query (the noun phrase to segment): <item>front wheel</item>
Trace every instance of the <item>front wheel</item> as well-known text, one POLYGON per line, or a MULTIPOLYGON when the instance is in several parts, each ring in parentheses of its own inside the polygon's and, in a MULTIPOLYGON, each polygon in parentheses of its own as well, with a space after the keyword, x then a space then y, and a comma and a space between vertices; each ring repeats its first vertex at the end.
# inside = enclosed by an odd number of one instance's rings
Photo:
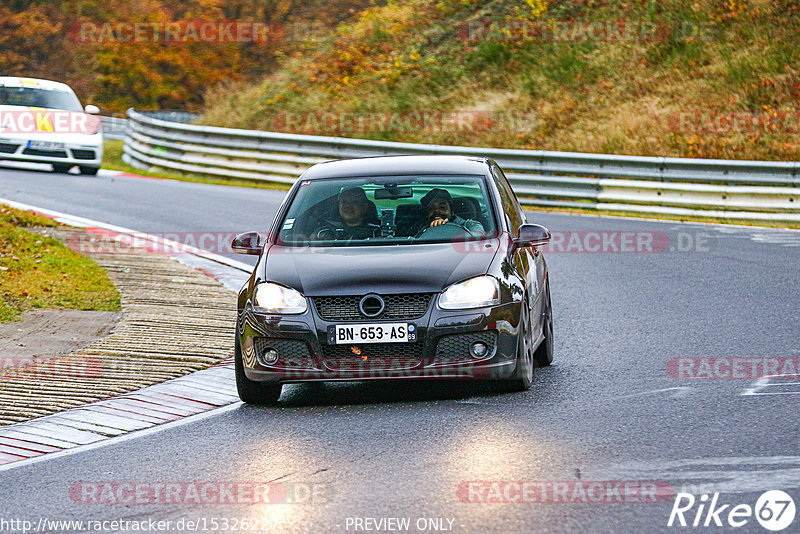
POLYGON ((54 174, 55 173, 65 174, 67 173, 71 170, 72 166, 73 165, 61 164, 52 164, 54 174))
POLYGON ((95 167, 79 166, 80 173, 84 175, 97 175, 99 168, 95 167))
POLYGON ((251 404, 268 405, 276 404, 281 394, 282 388, 282 384, 264 384, 250 380, 245 376, 242 357, 238 339, 235 344, 235 376, 238 395, 243 402, 251 404))
POLYGON ((496 385, 496 390, 500 392, 519 392, 529 390, 533 382, 534 358, 532 347, 531 331, 530 324, 530 313, 527 301, 523 301, 522 306, 517 338, 518 342, 516 368, 514 376, 509 379, 498 381, 496 385))

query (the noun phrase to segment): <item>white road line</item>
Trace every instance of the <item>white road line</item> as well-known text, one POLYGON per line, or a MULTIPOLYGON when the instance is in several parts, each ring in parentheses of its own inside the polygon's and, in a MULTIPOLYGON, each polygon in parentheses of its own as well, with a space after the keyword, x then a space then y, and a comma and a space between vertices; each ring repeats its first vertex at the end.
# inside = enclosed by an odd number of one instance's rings
POLYGON ((655 460, 646 462, 634 461, 623 464, 608 466, 600 469, 581 468, 584 478, 615 480, 658 480, 670 483, 676 491, 687 491, 691 493, 740 493, 759 492, 776 489, 800 488, 800 456, 754 456, 750 457, 719 457, 673 460, 655 460))
POLYGON ((714 229, 723 237, 747 239, 755 243, 772 244, 784 247, 800 247, 800 230, 794 229, 766 228, 761 228, 757 227, 717 225, 714 229))
POLYGON ((681 386, 648 391, 626 395, 616 397, 612 397, 609 399, 620 399, 631 398, 662 393, 673 391, 676 392, 670 397, 675 398, 683 397, 691 392, 692 388, 688 387, 681 386))
POLYGON ((783 377, 788 377, 789 379, 798 378, 794 373, 787 375, 770 375, 758 379, 742 392, 739 396, 761 396, 784 395, 800 395, 800 388, 796 391, 777 391, 771 390, 768 392, 763 392, 766 388, 772 387, 791 386, 800 385, 800 382, 789 382, 779 381, 781 382, 770 381, 773 379, 784 380, 788 379, 783 377))

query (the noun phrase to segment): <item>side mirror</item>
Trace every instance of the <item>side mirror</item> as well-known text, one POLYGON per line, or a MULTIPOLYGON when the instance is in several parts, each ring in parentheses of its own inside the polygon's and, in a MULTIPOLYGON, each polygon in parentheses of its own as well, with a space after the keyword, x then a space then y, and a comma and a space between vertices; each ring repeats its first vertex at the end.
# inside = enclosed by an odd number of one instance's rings
POLYGON ((519 228, 519 235, 513 242, 513 249, 532 246, 539 246, 548 243, 551 238, 550 231, 544 226, 536 224, 522 224, 519 228))
POLYGON ((263 245, 261 235, 257 232, 248 232, 237 235, 233 240, 231 247, 233 251, 240 254, 253 255, 260 255, 263 245))
POLYGON ((84 111, 89 114, 99 114, 101 110, 97 106, 89 104, 85 106, 84 111))

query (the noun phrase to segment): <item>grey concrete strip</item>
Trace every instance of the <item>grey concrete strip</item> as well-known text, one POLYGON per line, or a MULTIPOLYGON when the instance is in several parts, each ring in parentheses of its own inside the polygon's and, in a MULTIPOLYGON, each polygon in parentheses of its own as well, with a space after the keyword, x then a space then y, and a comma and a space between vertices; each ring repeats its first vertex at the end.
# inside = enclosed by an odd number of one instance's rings
POLYGON ((83 430, 108 437, 117 435, 124 434, 125 430, 118 429, 103 425, 97 425, 74 419, 63 417, 62 414, 57 414, 50 421, 61 426, 64 426, 78 430, 83 430))
POLYGON ((6 437, 2 437, 0 440, 0 444, 18 449, 32 451, 40 454, 59 451, 59 448, 20 440, 18 439, 6 437))
POLYGON ((96 422, 117 428, 127 432, 144 429, 153 424, 158 424, 165 421, 165 419, 155 418, 151 418, 140 415, 136 416, 129 412, 96 404, 92 404, 82 408, 67 411, 57 415, 65 417, 72 416, 91 422, 96 422))
POLYGON ((38 456, 40 453, 28 450, 9 446, 0 444, 0 453, 4 453, 9 454, 23 458, 38 456))
MULTIPOLYGON (((150 424, 160 424, 171 420, 167 417, 155 417, 141 413, 135 413, 126 408, 119 406, 114 407, 95 404, 86 405, 87 411, 93 412, 124 419, 138 426, 131 430, 147 428, 150 424)), ((113 423, 117 425, 120 423, 113 423)))
POLYGON ((87 444, 104 439, 105 436, 91 432, 77 429, 59 424, 52 420, 45 422, 40 419, 29 422, 25 427, 27 431, 34 432, 39 431, 44 435, 73 442, 80 444, 87 444))
MULTIPOLYGON (((23 429, 16 430, 10 429, 2 431, 2 436, 12 438, 37 444, 47 445, 61 449, 71 448, 77 446, 77 443, 63 441, 49 437, 34 433, 27 432, 23 429)), ((15 424, 12 428, 16 428, 15 424)))

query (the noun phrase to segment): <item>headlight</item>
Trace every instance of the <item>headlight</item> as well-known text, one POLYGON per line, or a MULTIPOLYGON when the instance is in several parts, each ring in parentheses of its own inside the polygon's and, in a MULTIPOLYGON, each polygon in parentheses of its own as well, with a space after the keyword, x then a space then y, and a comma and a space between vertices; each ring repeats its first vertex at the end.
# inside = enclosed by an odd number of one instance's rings
POLYGON ((293 289, 272 283, 266 282, 258 285, 256 289, 254 299, 257 310, 268 313, 283 314, 299 314, 304 313, 307 309, 307 302, 304 296, 299 292, 293 289))
POLYGON ((499 289, 498 281, 494 277, 488 276, 480 276, 452 285, 443 292, 439 298, 439 306, 444 309, 461 309, 474 308, 497 305, 500 304, 499 289))

